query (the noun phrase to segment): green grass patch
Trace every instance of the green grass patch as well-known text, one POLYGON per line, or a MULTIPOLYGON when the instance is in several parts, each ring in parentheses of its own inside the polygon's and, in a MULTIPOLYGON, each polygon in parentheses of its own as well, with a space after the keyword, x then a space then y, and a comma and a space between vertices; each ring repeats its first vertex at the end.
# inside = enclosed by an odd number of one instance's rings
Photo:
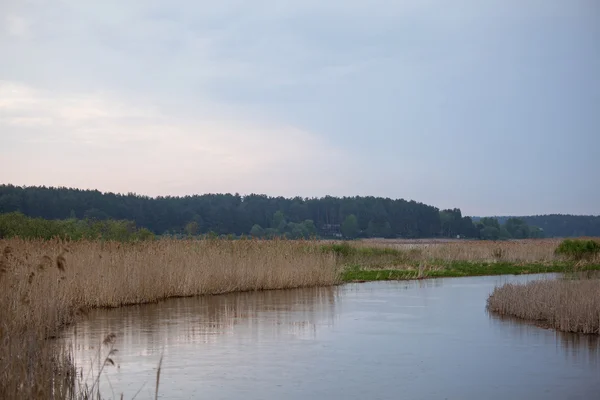
POLYGON ((600 270, 600 265, 590 265, 576 268, 571 264, 566 263, 546 264, 528 264, 494 263, 454 262, 443 267, 433 268, 424 268, 420 273, 417 269, 413 270, 389 269, 365 269, 355 265, 347 268, 343 273, 342 280, 346 282, 363 281, 396 280, 403 280, 448 277, 485 276, 490 275, 513 275, 543 273, 556 273, 580 271, 596 271, 600 270))
POLYGON ((345 282, 368 281, 393 280, 405 280, 416 279, 418 273, 417 271, 399 270, 348 270, 343 273, 342 280, 345 282))

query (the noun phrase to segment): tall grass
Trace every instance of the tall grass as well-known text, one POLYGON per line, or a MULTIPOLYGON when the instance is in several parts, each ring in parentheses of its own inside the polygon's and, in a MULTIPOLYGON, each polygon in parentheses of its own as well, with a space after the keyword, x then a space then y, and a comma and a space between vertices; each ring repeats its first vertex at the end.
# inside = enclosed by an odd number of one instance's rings
POLYGON ((510 283, 495 289, 489 297, 487 303, 488 309, 501 315, 506 315, 533 321, 563 331, 596 334, 600 334, 600 279, 564 279, 562 280, 548 280, 534 281, 524 284, 514 284, 510 283))
POLYGON ((396 266, 413 265, 421 258, 421 254, 420 250, 411 249, 405 250, 401 250, 393 248, 372 246, 374 247, 358 246, 346 242, 341 243, 326 244, 321 247, 324 252, 330 252, 336 254, 341 262, 346 266, 359 267, 365 269, 375 269, 390 266, 396 266))
MULTIPOLYGON (((350 246, 358 248, 384 248, 401 252, 405 255, 407 265, 424 262, 439 263, 460 261, 471 262, 499 262, 522 263, 535 263, 546 264, 571 261, 570 256, 555 251, 561 243, 561 239, 523 239, 525 240, 500 241, 459 240, 455 241, 423 240, 410 241, 400 240, 368 240, 351 242, 350 246)), ((583 260, 585 263, 596 264, 600 263, 600 253, 594 253, 583 260)))
POLYGON ((237 241, 215 240, 162 240, 149 242, 123 243, 80 240, 75 242, 13 239, 0 240, 0 385, 0 399, 22 398, 43 399, 85 398, 85 394, 73 392, 76 377, 69 354, 45 340, 58 333, 61 328, 93 307, 115 307, 127 304, 152 302, 169 297, 224 293, 228 292, 330 285, 339 282, 340 273, 335 254, 324 252, 313 242, 276 240, 272 241, 246 240, 237 241))

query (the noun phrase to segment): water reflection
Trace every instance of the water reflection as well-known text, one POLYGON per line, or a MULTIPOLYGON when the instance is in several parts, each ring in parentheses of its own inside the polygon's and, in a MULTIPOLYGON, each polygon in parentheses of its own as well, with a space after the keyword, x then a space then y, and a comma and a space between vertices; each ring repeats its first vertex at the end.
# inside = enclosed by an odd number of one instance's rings
MULTIPOLYGON (((76 364, 86 370, 83 376, 88 376, 88 386, 96 373, 87 370, 99 371, 99 356, 100 342, 109 333, 116 334, 115 348, 119 351, 113 359, 118 363, 117 369, 105 368, 105 376, 114 378, 114 372, 122 372, 127 365, 143 365, 149 378, 162 353, 170 361, 174 349, 184 348, 188 351, 209 345, 218 346, 219 342, 226 342, 226 346, 232 346, 232 338, 238 347, 247 344, 257 345, 263 340, 297 340, 316 339, 318 327, 333 327, 336 318, 335 305, 340 287, 327 287, 241 293, 171 299, 153 304, 138 305, 106 310, 93 310, 85 321, 78 324, 64 334, 74 350, 76 364)), ((108 381, 102 386, 107 389, 108 381)))
POLYGON ((600 365, 600 335, 588 335, 565 332, 558 331, 540 326, 534 323, 510 316, 504 316, 486 311, 495 330, 502 332, 514 339, 518 339, 520 343, 528 343, 534 340, 548 348, 554 348, 555 352, 559 354, 574 363, 584 365, 589 368, 597 369, 600 365))
POLYGON ((459 399, 543 399, 591 398, 600 392, 600 344, 597 337, 559 333, 513 319, 490 315, 485 308, 487 297, 496 285, 554 277, 550 275, 437 279, 415 281, 350 284, 338 287, 256 292, 168 300, 162 303, 91 312, 88 320, 66 332, 67 339, 74 344, 77 365, 88 369, 101 337, 110 332, 117 334, 117 367, 106 369, 101 380, 102 393, 131 398, 142 388, 139 398, 152 398, 154 379, 160 354, 164 352, 160 394, 165 398, 258 399, 459 399))
POLYGON ((560 346, 564 352, 566 357, 570 358, 573 361, 588 365, 588 366, 598 368, 600 361, 600 338, 596 335, 584 335, 558 332, 555 334, 560 342, 560 346))

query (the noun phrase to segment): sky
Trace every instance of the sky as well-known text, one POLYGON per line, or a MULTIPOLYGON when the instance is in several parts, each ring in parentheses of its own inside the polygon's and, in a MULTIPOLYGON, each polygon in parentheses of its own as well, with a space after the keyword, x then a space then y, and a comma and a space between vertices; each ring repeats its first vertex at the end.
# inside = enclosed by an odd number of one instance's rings
POLYGON ((133 192, 152 196, 234 192, 303 197, 369 195, 414 200, 442 208, 459 207, 465 215, 600 214, 600 3, 596 0, 424 0, 234 1, 153 1, 3 0, 0 6, 0 183, 88 188, 123 193, 133 192))

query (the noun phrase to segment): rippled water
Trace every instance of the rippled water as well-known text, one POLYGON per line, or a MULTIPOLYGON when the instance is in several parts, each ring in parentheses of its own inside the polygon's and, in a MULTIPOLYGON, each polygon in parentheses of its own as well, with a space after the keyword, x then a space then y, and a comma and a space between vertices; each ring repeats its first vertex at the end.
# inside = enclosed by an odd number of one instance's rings
POLYGON ((544 277, 531 275, 443 279, 403 282, 380 282, 342 285, 338 287, 244 293, 169 300, 156 304, 93 311, 88 319, 66 331, 66 339, 73 344, 77 364, 83 368, 83 376, 97 374, 99 364, 93 361, 103 337, 110 332, 117 334, 115 366, 106 366, 99 381, 104 397, 131 399, 139 390, 138 399, 154 398, 156 368, 163 353, 159 397, 167 399, 510 399, 600 399, 600 344, 597 337, 559 333, 510 319, 501 319, 488 314, 485 309, 486 299, 495 286, 510 281, 524 281, 544 277))

